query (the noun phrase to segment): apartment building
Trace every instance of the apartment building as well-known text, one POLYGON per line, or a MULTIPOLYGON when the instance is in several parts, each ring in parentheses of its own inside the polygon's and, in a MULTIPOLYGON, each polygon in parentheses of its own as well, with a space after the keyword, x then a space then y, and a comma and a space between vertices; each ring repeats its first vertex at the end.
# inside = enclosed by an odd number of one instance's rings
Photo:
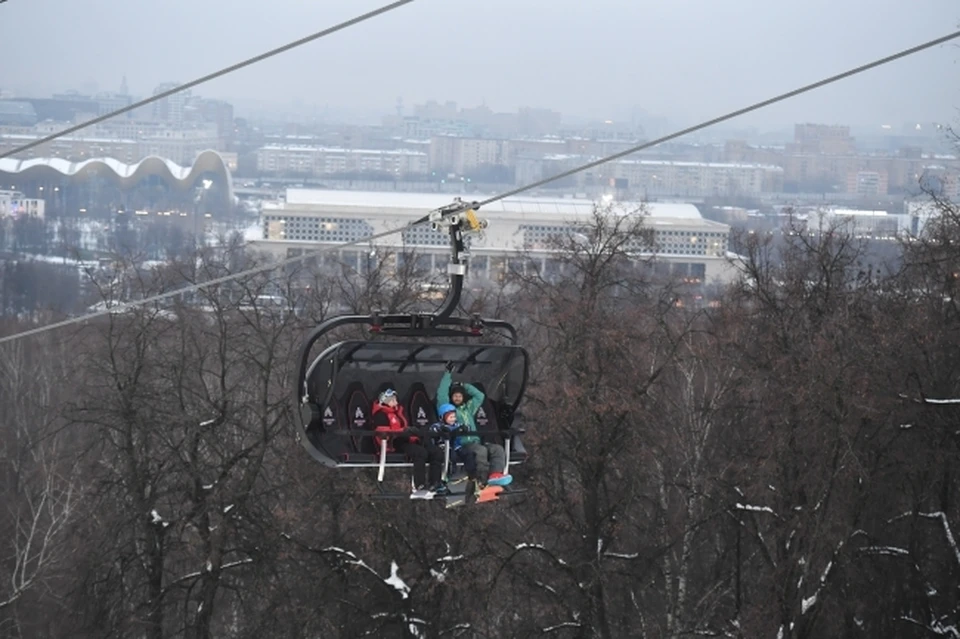
POLYGON ((308 145, 282 144, 264 146, 257 151, 257 170, 264 173, 287 174, 298 174, 314 176, 321 176, 357 172, 377 172, 388 173, 400 178, 406 175, 422 175, 429 172, 429 156, 425 152, 406 149, 380 150, 332 148, 308 145))

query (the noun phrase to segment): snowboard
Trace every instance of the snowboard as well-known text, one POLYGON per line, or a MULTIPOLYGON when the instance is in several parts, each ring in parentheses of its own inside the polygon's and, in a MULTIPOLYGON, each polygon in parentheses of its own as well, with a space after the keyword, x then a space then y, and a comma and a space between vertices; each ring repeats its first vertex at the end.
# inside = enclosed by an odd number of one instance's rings
POLYGON ((446 496, 447 503, 445 508, 452 508, 460 506, 489 502, 499 500, 499 496, 505 489, 501 486, 488 486, 480 490, 479 494, 475 494, 472 482, 465 482, 467 485, 467 489, 460 493, 456 493, 446 496))

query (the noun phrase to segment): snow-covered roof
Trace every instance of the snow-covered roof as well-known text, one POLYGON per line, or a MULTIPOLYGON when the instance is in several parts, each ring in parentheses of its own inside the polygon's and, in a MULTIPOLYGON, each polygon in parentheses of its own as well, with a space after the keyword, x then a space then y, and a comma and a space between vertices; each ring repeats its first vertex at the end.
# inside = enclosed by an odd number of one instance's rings
POLYGON ((771 165, 754 163, 725 163, 705 162, 685 161, 636 159, 634 160, 621 160, 617 163, 627 165, 641 165, 654 167, 665 166, 688 167, 696 167, 720 169, 722 168, 731 169, 742 169, 761 170, 777 172, 783 172, 783 168, 775 165, 771 165))
MULTIPOLYGON (((380 192, 321 190, 315 189, 291 188, 286 191, 286 207, 301 205, 313 206, 379 208, 397 210, 407 209, 423 214, 451 203, 453 195, 439 193, 380 192)), ((590 199, 535 197, 511 197, 483 206, 482 211, 492 213, 532 213, 558 215, 589 215, 598 201, 590 199)), ((652 202, 644 204, 651 218, 662 218, 678 220, 701 220, 702 216, 695 205, 684 203, 671 203, 652 202)), ((642 204, 638 202, 618 202, 618 208, 627 212, 637 210, 642 204)), ((462 195, 464 201, 476 200, 481 201, 488 196, 480 194, 462 195)))
MULTIPOLYGON (((105 145, 112 144, 137 144, 137 140, 127 138, 72 136, 61 136, 56 139, 57 142, 79 142, 91 144, 101 144, 105 145)), ((4 134, 4 140, 30 142, 39 140, 40 136, 36 134, 4 134)))
POLYGON ((150 156, 134 164, 128 164, 113 158, 97 158, 76 162, 60 158, 42 158, 28 159, 6 158, 0 159, 0 173, 14 175, 23 174, 29 171, 55 171, 64 176, 71 177, 79 175, 86 171, 98 169, 107 169, 122 181, 132 181, 147 175, 162 175, 185 186, 193 182, 203 172, 214 172, 222 176, 226 182, 228 193, 232 196, 232 181, 230 173, 221 155, 215 151, 207 150, 198 155, 192 166, 184 167, 168 159, 155 156, 150 156))
POLYGON ((406 149, 352 149, 337 147, 327 147, 314 145, 300 144, 269 144, 264 146, 259 150, 266 151, 296 151, 324 153, 352 155, 367 154, 379 155, 426 156, 426 153, 422 151, 406 149))
POLYGON ((15 174, 24 172, 37 167, 44 167, 52 169, 66 176, 73 176, 87 167, 101 165, 109 169, 119 177, 124 178, 133 176, 144 163, 159 162, 163 164, 172 177, 179 180, 189 176, 190 168, 181 166, 168 159, 156 157, 150 157, 134 164, 127 164, 113 158, 97 158, 76 162, 60 158, 41 158, 22 160, 11 158, 0 159, 0 172, 15 174))
POLYGON ((832 208, 828 210, 828 213, 837 216, 888 216, 889 212, 882 210, 865 210, 841 208, 832 208))

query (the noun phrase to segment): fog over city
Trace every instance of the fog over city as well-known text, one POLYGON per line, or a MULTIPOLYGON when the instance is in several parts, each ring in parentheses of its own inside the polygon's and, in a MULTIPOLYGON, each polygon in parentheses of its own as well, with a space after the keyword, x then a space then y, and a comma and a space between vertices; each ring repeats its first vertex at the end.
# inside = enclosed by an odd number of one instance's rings
MULTIPOLYGON (((645 2, 558 0, 421 0, 361 25, 203 86, 203 94, 234 101, 241 116, 250 107, 317 106, 338 120, 376 120, 400 98, 408 105, 433 99, 471 106, 485 103, 495 111, 513 111, 524 106, 554 109, 568 117, 627 118, 637 109, 667 117, 674 126, 690 123, 793 88, 948 32, 956 23, 952 0, 925 0, 914 5, 894 0, 807 1, 800 3, 773 3, 754 0, 727 2, 645 2)), ((0 59, 10 61, 0 72, 0 88, 40 96, 73 88, 88 93, 117 90, 125 74, 132 94, 147 95, 161 82, 186 81, 380 6, 380 2, 212 0, 172 0, 152 6, 120 0, 82 2, 15 0, 1 7, 0 59)), ((945 45, 837 85, 751 115, 732 124, 787 129, 797 120, 869 126, 950 120, 960 99, 955 66, 960 50, 945 45)))

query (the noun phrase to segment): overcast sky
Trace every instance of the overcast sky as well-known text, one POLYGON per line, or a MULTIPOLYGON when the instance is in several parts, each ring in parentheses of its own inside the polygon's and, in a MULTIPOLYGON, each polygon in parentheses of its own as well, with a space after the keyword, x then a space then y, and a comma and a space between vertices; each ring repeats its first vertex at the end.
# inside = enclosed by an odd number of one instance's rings
MULTIPOLYGON (((761 0, 417 0, 390 13, 195 89, 195 94, 289 105, 293 100, 368 113, 390 112, 399 96, 408 107, 431 98, 471 107, 484 101, 496 111, 514 111, 520 106, 548 107, 577 117, 624 118, 634 107, 666 116, 676 125, 708 118, 953 31, 960 22, 960 7, 955 0, 806 0, 786 3, 761 0)), ((382 5, 388 0, 167 0, 151 3, 120 0, 10 0, 0 5, 0 87, 26 96, 97 85, 100 90, 117 91, 125 74, 132 94, 148 96, 161 81, 186 81, 382 5)), ((955 121, 960 99, 957 64, 960 48, 947 44, 745 118, 737 123, 775 129, 798 121, 899 126, 907 121, 955 121)))

